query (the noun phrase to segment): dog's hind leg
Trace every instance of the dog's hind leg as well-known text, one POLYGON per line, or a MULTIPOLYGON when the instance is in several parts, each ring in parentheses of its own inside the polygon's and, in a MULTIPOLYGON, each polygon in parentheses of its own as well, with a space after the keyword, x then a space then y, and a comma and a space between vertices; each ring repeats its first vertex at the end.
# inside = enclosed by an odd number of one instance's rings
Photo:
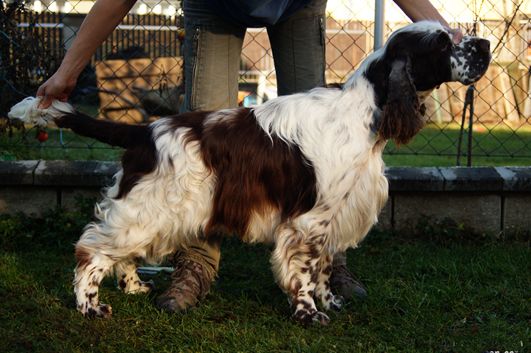
POLYGON ((74 287, 76 298, 77 310, 81 312, 84 316, 93 317, 110 317, 112 313, 112 309, 109 305, 100 303, 98 295, 99 286, 102 280, 105 276, 109 272, 116 261, 108 256, 103 254, 99 251, 95 251, 91 248, 85 247, 78 242, 76 246, 76 251, 77 265, 75 270, 74 287))
POLYGON ((332 272, 332 259, 330 255, 326 255, 321 258, 321 264, 315 292, 315 298, 321 302, 322 307, 326 310, 332 309, 336 310, 340 310, 344 302, 343 297, 339 295, 335 295, 331 293, 329 279, 332 272))
POLYGON ((126 293, 128 294, 147 293, 151 291, 154 287, 154 284, 152 280, 146 282, 141 280, 136 271, 138 266, 132 261, 123 261, 115 264, 115 272, 118 283, 118 287, 126 293))
POLYGON ((315 322, 325 325, 329 323, 330 319, 326 314, 317 310, 313 297, 315 292, 320 272, 321 260, 325 234, 306 235, 292 225, 280 225, 277 231, 276 238, 276 246, 272 256, 272 264, 280 286, 286 292, 294 310, 293 318, 297 321, 305 325, 315 322))

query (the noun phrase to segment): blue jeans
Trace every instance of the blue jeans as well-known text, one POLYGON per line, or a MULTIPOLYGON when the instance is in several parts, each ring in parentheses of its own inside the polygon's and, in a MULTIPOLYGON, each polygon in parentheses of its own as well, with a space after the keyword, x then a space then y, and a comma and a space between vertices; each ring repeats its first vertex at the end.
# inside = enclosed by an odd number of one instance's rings
MULTIPOLYGON (((231 23, 211 12, 208 0, 184 0, 183 4, 185 28, 184 63, 185 67, 185 110, 215 110, 237 106, 238 83, 242 46, 246 28, 237 24, 231 23)), ((323 86, 325 82, 325 17, 326 0, 314 0, 286 19, 267 28, 272 49, 277 77, 278 95, 284 95, 308 90, 317 86, 323 86)))

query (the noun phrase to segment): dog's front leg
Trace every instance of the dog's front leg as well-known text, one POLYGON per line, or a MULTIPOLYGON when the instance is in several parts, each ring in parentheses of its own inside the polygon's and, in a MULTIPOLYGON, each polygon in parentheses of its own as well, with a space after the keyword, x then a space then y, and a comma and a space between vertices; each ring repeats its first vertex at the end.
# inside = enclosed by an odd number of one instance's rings
POLYGON ((344 298, 339 295, 335 295, 331 292, 329 279, 332 272, 332 256, 326 255, 321 258, 320 272, 319 274, 315 292, 315 298, 321 302, 322 307, 326 310, 332 309, 336 310, 340 310, 344 303, 344 298))
POLYGON ((293 318, 304 325, 307 325, 313 322, 317 322, 324 325, 328 324, 330 320, 328 316, 322 312, 318 311, 313 298, 321 270, 320 266, 322 262, 322 253, 325 234, 306 235, 302 232, 292 225, 282 225, 277 231, 277 240, 275 249, 272 256, 272 264, 277 277, 278 282, 282 289, 286 292, 294 310, 293 318))

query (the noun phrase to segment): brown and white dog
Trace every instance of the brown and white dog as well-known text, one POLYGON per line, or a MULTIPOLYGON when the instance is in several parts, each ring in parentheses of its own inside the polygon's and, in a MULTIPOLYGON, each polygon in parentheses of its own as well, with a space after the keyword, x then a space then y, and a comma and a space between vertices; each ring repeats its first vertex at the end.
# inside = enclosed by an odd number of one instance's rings
POLYGON ((98 287, 104 276, 115 272, 126 292, 146 292, 150 287, 139 280, 136 271, 136 260, 141 258, 152 264, 196 240, 217 241, 220 235, 236 234, 245 242, 272 242, 274 246, 271 262, 278 284, 286 292, 294 310, 293 318, 303 323, 318 322, 328 324, 329 317, 317 309, 316 300, 324 310, 341 308, 341 299, 330 292, 329 279, 333 255, 359 244, 376 221, 389 193, 381 154, 388 138, 406 144, 424 125, 422 97, 444 82, 458 81, 467 85, 476 81, 485 73, 490 61, 489 41, 465 36, 459 45, 453 44, 449 33, 437 22, 420 22, 405 27, 392 34, 385 46, 369 57, 341 89, 317 88, 308 92, 276 98, 253 108, 241 108, 210 112, 194 112, 163 118, 147 126, 133 126, 96 120, 77 113, 65 115, 55 120, 57 125, 110 144, 125 147, 121 169, 115 176, 115 183, 105 191, 105 199, 94 207, 97 221, 88 225, 76 245, 77 264, 74 283, 78 310, 86 316, 110 316, 111 306, 99 302, 98 287))

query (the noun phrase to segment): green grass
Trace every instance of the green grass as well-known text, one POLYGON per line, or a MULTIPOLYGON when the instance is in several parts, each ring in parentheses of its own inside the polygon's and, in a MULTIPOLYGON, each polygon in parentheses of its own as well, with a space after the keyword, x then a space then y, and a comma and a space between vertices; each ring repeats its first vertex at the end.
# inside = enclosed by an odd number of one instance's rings
POLYGON ((531 256, 528 239, 501 240, 464 233, 432 232, 429 237, 419 236, 428 226, 404 234, 372 233, 359 249, 349 252, 349 264, 368 287, 369 297, 365 300, 354 299, 340 313, 331 313, 332 321, 329 326, 303 328, 290 320, 290 311, 284 296, 274 283, 268 262, 269 247, 243 245, 233 240, 225 241, 220 275, 211 293, 198 308, 182 314, 170 314, 157 310, 153 300, 167 285, 168 278, 161 275, 155 278, 159 288, 150 295, 126 295, 115 289, 112 280, 107 280, 102 287, 102 300, 113 305, 114 316, 110 319, 84 319, 75 311, 71 283, 74 263, 72 246, 87 218, 87 211, 73 213, 53 212, 42 218, 29 218, 22 216, 0 216, 0 294, 2 301, 0 320, 1 352, 318 352, 481 352, 492 350, 525 352, 529 350, 530 322, 531 256))
MULTIPOLYGON (((383 158, 388 166, 456 166, 457 145, 459 138, 459 126, 455 123, 448 124, 429 124, 407 145, 397 148, 391 141, 387 147, 383 158)), ((480 125, 476 126, 473 133, 472 148, 472 166, 531 165, 531 125, 522 125, 516 130, 504 124, 497 125, 480 125)), ((467 137, 467 131, 465 130, 462 142, 461 165, 466 165, 467 137)))
MULTIPOLYGON (((60 132, 56 129, 48 129, 49 135, 49 140, 41 144, 34 138, 36 130, 32 129, 24 133, 17 131, 11 137, 6 133, 0 134, 0 160, 48 159, 77 160, 117 160, 121 156, 122 150, 118 148, 109 148, 109 146, 87 138, 80 137, 67 130, 62 132, 62 144, 60 138, 60 132)), ((384 157, 387 166, 456 166, 456 157, 459 128, 456 123, 439 125, 431 124, 424 128, 413 140, 410 144, 397 148, 391 141, 388 145, 384 157)), ((522 125, 516 130, 506 125, 488 126, 478 125, 473 137, 473 156, 472 161, 474 166, 521 165, 531 165, 531 125, 522 125)), ((465 132, 462 151, 466 154, 466 130, 465 132)), ((461 165, 466 165, 466 155, 461 158, 461 165)))
POLYGON ((79 136, 68 130, 51 129, 47 129, 49 136, 48 142, 40 143, 35 138, 37 129, 32 129, 25 132, 15 132, 12 137, 4 135, 0 135, 0 160, 38 160, 38 159, 51 160, 118 160, 122 153, 122 149, 118 148, 111 148, 109 145, 101 143, 92 139, 79 136), (61 133, 62 135, 62 143, 61 142, 61 133))

